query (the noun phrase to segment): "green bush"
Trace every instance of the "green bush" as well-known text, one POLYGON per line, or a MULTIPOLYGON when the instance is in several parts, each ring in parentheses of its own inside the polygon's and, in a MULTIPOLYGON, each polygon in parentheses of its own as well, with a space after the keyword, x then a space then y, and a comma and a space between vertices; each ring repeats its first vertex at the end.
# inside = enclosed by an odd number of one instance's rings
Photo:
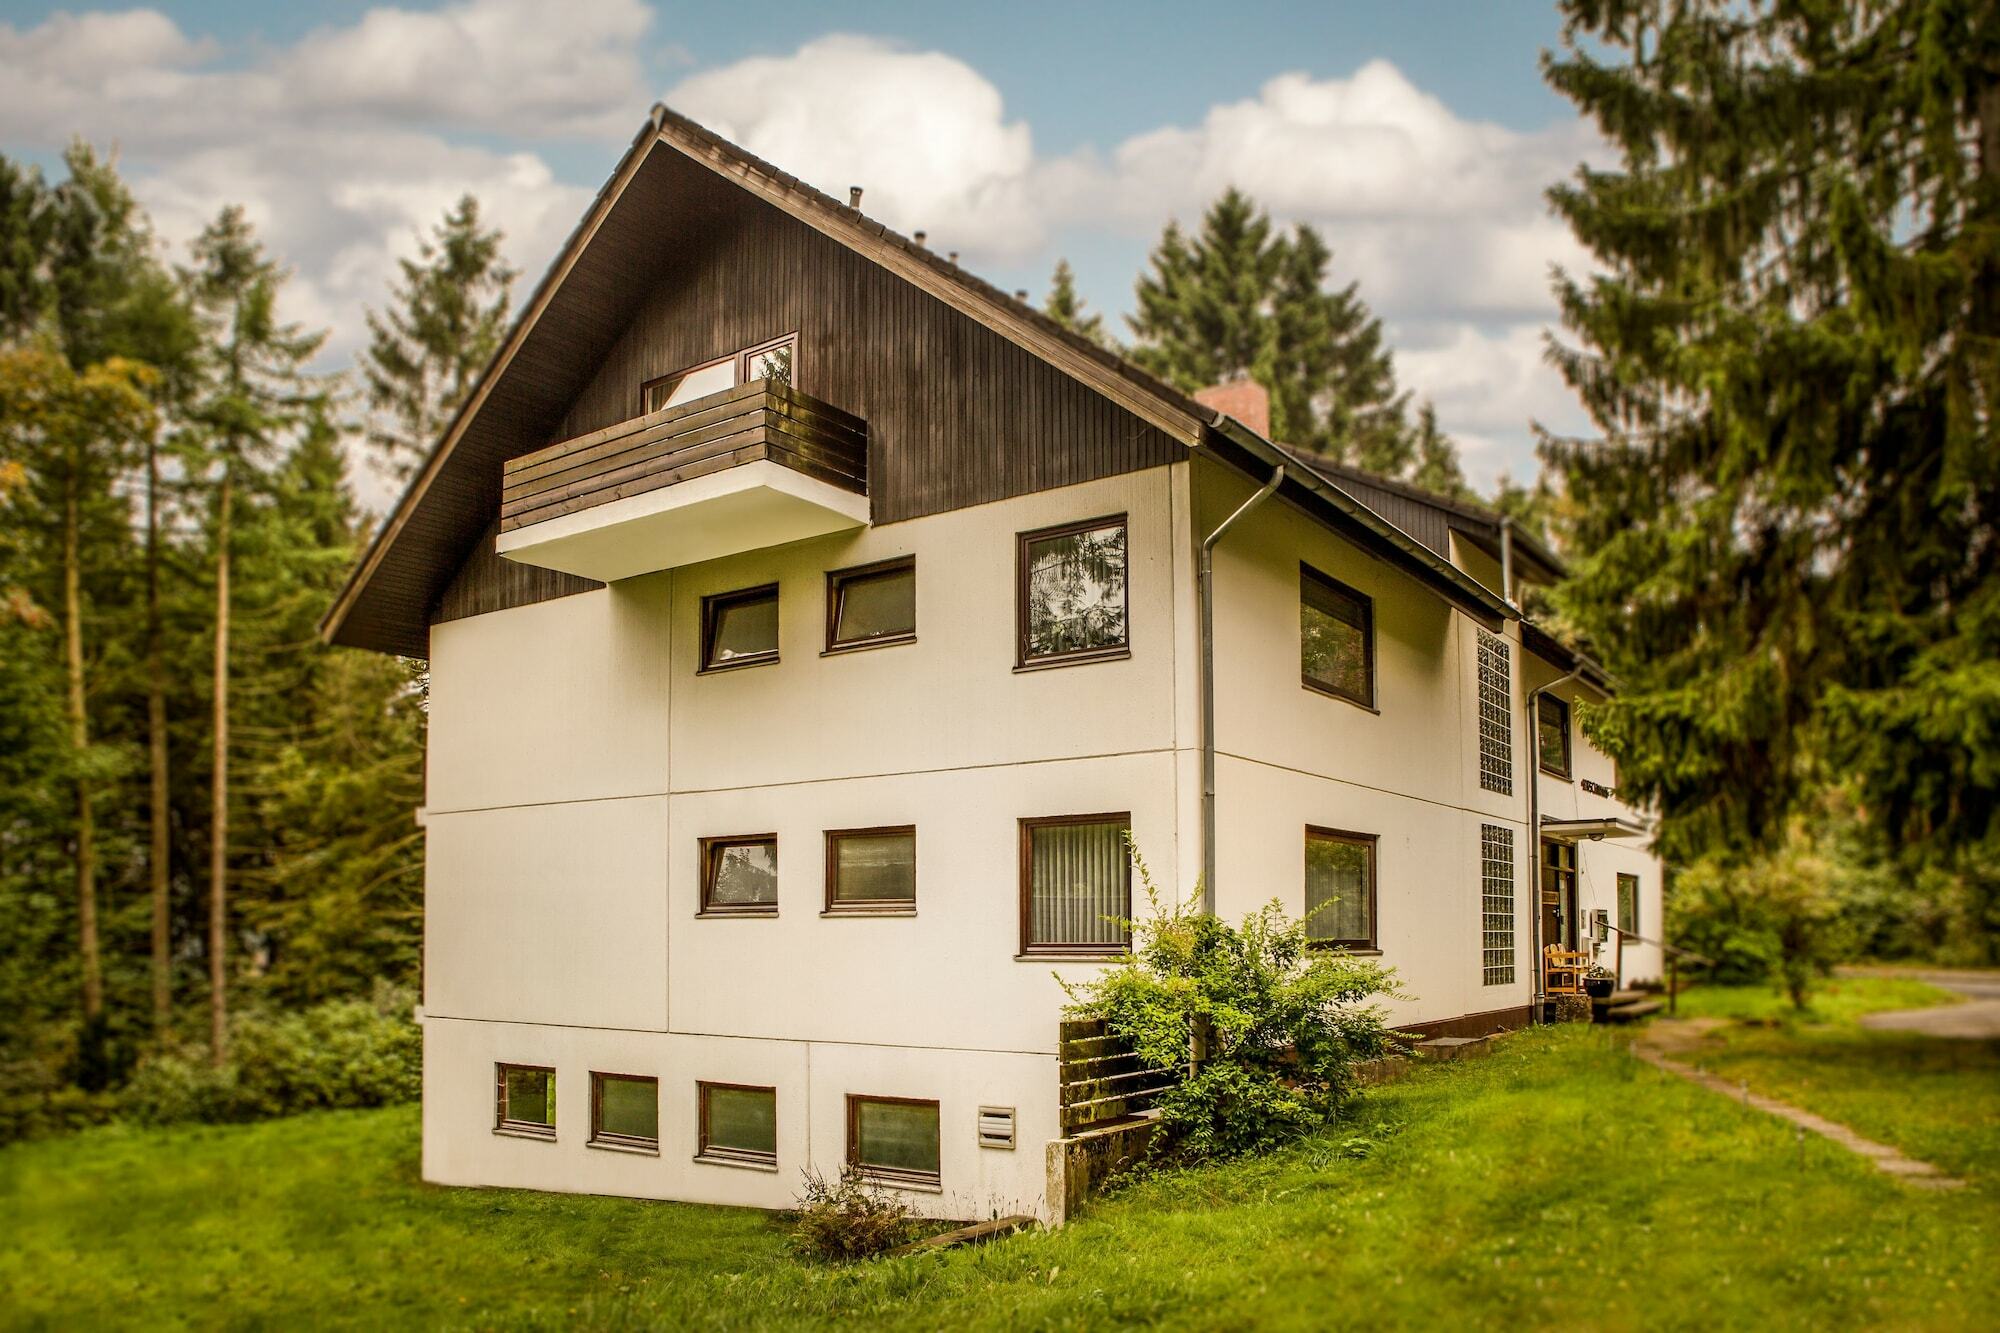
POLYGON ((793 1250, 806 1258, 828 1262, 847 1262, 879 1255, 916 1239, 922 1224, 900 1200, 870 1185, 850 1168, 844 1168, 836 1179, 830 1179, 809 1167, 804 1173, 804 1190, 790 1236, 793 1250))
POLYGON ((1165 911, 1144 864, 1133 856, 1150 908, 1150 918, 1129 923, 1134 942, 1130 957, 1091 982, 1069 985, 1071 1016, 1101 1019, 1148 1064, 1189 1071, 1159 1102, 1162 1132, 1155 1137, 1155 1154, 1183 1161, 1205 1161, 1266 1151, 1331 1122, 1353 1087, 1356 1065, 1396 1048, 1378 998, 1401 998, 1392 968, 1308 942, 1305 921, 1290 918, 1275 900, 1234 926, 1177 901, 1165 911), (1203 1049, 1198 1060, 1189 1060, 1199 1033, 1203 1049))
POLYGON ((164 1049, 142 1060, 120 1098, 126 1116, 145 1123, 247 1121, 319 1109, 379 1106, 415 1100, 420 1092, 421 1040, 406 993, 384 989, 372 1000, 336 1000, 294 1012, 242 1012, 230 1024, 230 1063, 219 1069, 210 1066, 206 1050, 164 1049))

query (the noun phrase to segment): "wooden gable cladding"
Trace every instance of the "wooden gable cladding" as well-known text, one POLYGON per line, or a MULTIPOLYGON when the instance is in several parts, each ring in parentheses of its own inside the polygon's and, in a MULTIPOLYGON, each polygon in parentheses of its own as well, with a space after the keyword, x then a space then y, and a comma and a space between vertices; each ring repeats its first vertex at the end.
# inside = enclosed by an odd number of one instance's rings
POLYGON ((679 247, 679 262, 646 299, 560 424, 566 436, 604 429, 637 413, 642 383, 765 341, 796 332, 793 386, 868 423, 869 489, 875 523, 887 523, 1175 462, 1186 452, 1176 440, 1031 353, 856 252, 704 169, 705 180, 688 186, 708 221, 700 244, 679 247))
POLYGON ((491 557, 491 528, 503 504, 502 468, 509 460, 638 416, 640 384, 794 332, 798 334, 797 388, 869 422, 868 472, 875 522, 889 522, 1175 462, 1203 429, 1198 406, 955 267, 658 107, 542 282, 462 411, 366 552, 321 628, 332 642, 419 657, 428 654, 428 624, 480 606, 580 592, 573 582, 530 585, 491 557))
POLYGON ((858 494, 867 494, 867 435, 865 423, 778 382, 762 380, 600 429, 506 463, 499 530, 504 532, 754 461, 767 460, 858 494))
POLYGON ((559 597, 600 589, 604 584, 570 574, 509 560, 496 554, 495 541, 500 526, 494 522, 477 539, 470 554, 440 595, 428 618, 434 624, 524 606, 559 597))

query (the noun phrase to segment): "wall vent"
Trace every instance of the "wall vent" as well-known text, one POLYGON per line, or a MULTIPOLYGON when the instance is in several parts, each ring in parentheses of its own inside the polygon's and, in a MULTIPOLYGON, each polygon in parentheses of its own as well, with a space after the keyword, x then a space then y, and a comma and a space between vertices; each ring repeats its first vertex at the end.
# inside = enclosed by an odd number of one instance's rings
POLYGON ((1015 1148, 1015 1108, 983 1106, 978 1111, 978 1139, 980 1148, 1011 1150, 1015 1148))

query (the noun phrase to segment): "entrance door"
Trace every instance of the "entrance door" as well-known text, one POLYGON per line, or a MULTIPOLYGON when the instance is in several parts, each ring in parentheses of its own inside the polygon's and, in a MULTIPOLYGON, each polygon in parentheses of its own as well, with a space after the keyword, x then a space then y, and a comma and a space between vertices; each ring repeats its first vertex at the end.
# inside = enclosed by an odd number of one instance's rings
POLYGON ((1544 839, 1542 843, 1541 901, 1541 935, 1544 946, 1555 943, 1571 950, 1580 947, 1576 931, 1577 877, 1577 848, 1573 842, 1544 839))

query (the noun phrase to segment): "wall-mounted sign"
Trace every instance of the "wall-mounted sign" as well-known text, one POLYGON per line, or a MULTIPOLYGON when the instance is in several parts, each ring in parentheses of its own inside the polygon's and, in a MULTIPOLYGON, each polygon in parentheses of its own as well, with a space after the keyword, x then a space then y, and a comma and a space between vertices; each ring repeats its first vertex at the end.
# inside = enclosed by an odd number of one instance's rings
POLYGON ((1585 792, 1602 797, 1611 798, 1615 796, 1615 790, 1588 779, 1582 779, 1580 785, 1585 792))

